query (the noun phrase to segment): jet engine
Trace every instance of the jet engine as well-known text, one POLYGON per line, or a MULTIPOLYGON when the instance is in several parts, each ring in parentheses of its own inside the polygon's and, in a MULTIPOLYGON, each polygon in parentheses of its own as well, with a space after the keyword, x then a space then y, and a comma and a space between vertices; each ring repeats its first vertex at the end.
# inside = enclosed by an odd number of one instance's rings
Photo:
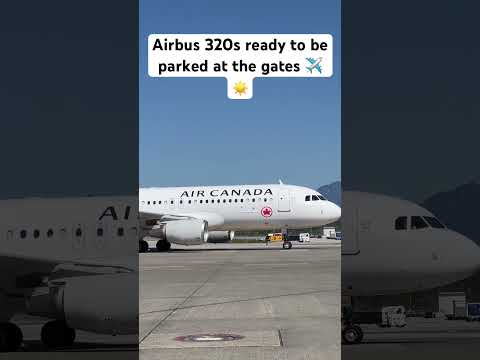
POLYGON ((231 242, 234 238, 235 231, 210 231, 208 234, 208 242, 211 243, 220 243, 231 242))
POLYGON ((206 221, 197 219, 186 219, 184 220, 174 220, 156 225, 148 232, 150 236, 173 243, 184 245, 197 245, 206 242, 208 238, 208 224, 206 221))
POLYGON ((81 276, 61 279, 52 281, 48 287, 36 288, 27 302, 27 310, 29 314, 65 321, 69 327, 102 334, 121 335, 138 334, 138 273, 81 276))

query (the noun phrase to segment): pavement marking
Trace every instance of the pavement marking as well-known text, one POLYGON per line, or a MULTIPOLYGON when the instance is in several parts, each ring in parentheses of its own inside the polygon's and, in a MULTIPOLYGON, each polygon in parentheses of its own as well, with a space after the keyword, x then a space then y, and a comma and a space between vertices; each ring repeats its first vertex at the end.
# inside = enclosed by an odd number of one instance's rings
POLYGON ((140 344, 140 350, 153 349, 162 349, 199 348, 212 348, 235 347, 280 347, 281 344, 278 330, 261 330, 259 331, 250 331, 236 332, 234 333, 243 336, 243 338, 232 341, 227 341, 208 339, 208 341, 184 342, 175 340, 175 338, 184 336, 189 334, 181 333, 153 333, 140 344))
POLYGON ((258 266, 275 267, 279 267, 295 265, 311 265, 311 263, 309 262, 293 262, 273 263, 267 263, 263 262, 265 263, 244 263, 240 265, 245 266, 258 266))

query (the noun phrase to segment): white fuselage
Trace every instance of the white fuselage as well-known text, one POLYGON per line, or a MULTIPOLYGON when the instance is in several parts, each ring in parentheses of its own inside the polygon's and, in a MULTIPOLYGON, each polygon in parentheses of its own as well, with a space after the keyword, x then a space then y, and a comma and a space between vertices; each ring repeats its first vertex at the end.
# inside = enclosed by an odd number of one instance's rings
POLYGON ((434 215, 425 209, 411 202, 382 195, 350 191, 344 191, 343 196, 342 239, 342 291, 343 295, 369 296, 415 292, 434 288, 467 278, 480 269, 480 247, 466 237, 447 228, 437 220, 434 215))
POLYGON ((138 244, 138 217, 135 197, 96 197, 48 199, 42 198, 0 200, 0 322, 8 321, 15 313, 28 311, 31 315, 44 316, 50 308, 46 302, 32 306, 34 296, 41 293, 50 294, 49 287, 58 287, 53 280, 62 279, 63 299, 61 303, 62 317, 71 328, 107 334, 134 334, 138 332, 138 310, 130 304, 137 303, 136 294, 124 289, 135 289, 138 285, 138 244), (22 282, 24 278, 33 279, 26 283, 22 282), (96 291, 89 291, 89 286, 93 286, 96 291))
POLYGON ((139 190, 139 212, 148 214, 189 216, 202 219, 207 221, 209 230, 258 230, 306 228, 320 226, 333 222, 339 219, 341 211, 337 205, 325 199, 317 192, 308 188, 298 186, 279 184, 265 185, 211 186, 155 188, 145 188, 139 190), (308 196, 310 201, 305 201, 308 196), (315 194, 315 200, 311 199, 315 194))

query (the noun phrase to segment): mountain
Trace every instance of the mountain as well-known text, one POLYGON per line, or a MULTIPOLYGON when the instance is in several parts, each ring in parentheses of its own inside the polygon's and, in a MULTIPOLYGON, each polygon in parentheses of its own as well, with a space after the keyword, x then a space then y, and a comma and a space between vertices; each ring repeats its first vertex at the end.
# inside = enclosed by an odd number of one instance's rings
POLYGON ((480 184, 477 182, 471 182, 460 186, 450 191, 435 194, 424 201, 423 206, 437 216, 447 227, 460 233, 471 239, 480 245, 480 227, 478 224, 478 206, 480 203, 480 184))
POLYGON ((330 201, 340 206, 341 206, 341 181, 337 181, 327 185, 323 185, 316 190, 323 195, 330 201))

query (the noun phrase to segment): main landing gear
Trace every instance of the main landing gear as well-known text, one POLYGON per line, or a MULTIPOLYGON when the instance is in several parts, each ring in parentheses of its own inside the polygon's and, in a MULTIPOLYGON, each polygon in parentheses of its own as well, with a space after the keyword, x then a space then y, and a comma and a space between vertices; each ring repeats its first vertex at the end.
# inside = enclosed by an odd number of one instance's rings
MULTIPOLYGON (((56 320, 46 323, 41 330, 41 339, 44 345, 49 348, 60 348, 72 346, 74 342, 76 334, 74 329, 70 328, 64 320, 56 320)), ((13 352, 19 350, 23 341, 23 335, 21 329, 16 325, 10 322, 0 323, 0 352, 13 352)))
POLYGON ((17 351, 20 347, 22 343, 23 339, 23 335, 21 329, 16 325, 10 322, 0 323, 0 352, 10 352, 17 351))
POLYGON ((67 347, 73 345, 76 335, 75 330, 69 327, 68 326, 65 321, 59 320, 55 320, 47 323, 42 327, 41 334, 41 340, 47 347, 52 348, 67 347))
POLYGON ((156 247, 159 252, 165 252, 171 249, 171 245, 172 244, 167 241, 163 240, 158 240, 156 244, 156 247))
POLYGON ((147 252, 149 250, 149 246, 147 242, 148 241, 142 240, 140 240, 139 243, 139 252, 142 253, 147 252))

